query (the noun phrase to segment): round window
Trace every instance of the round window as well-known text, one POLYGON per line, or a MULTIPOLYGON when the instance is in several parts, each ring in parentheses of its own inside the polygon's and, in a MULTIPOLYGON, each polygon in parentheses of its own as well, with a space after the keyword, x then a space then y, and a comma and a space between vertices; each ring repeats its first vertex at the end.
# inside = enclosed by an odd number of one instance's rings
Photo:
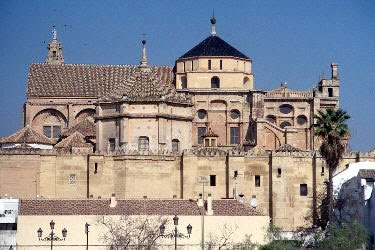
POLYGON ((205 110, 198 110, 197 115, 199 119, 203 119, 206 118, 207 114, 205 110))
POLYGON ((290 122, 286 121, 283 121, 280 125, 281 128, 284 128, 288 126, 292 126, 290 122))
POLYGON ((302 115, 299 115, 297 118, 297 122, 299 125, 303 125, 307 123, 307 119, 306 116, 302 115))
POLYGON ((266 118, 266 120, 272 123, 276 123, 276 117, 273 115, 267 115, 266 118))
POLYGON ((292 112, 293 111, 293 107, 291 105, 287 104, 284 104, 279 107, 280 112, 284 114, 288 114, 292 112))
POLYGON ((231 118, 234 119, 238 119, 240 116, 240 112, 237 110, 232 110, 230 114, 231 118))

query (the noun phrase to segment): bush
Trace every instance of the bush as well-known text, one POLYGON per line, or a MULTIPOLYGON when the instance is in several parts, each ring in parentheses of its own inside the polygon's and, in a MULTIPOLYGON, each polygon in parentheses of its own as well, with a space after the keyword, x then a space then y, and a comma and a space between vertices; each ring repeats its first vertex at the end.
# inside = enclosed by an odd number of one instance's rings
POLYGON ((334 250, 349 249, 358 249, 363 247, 367 245, 369 241, 369 234, 363 226, 356 222, 352 223, 347 223, 339 225, 337 224, 330 225, 327 229, 326 236, 323 240, 319 242, 317 248, 320 249, 334 250))

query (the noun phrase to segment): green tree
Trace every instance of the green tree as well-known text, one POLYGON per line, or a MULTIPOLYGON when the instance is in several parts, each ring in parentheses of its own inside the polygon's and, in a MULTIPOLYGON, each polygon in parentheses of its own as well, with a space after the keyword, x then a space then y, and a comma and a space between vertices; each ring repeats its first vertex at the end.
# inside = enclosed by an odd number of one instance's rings
POLYGON ((352 249, 367 249, 362 247, 367 245, 369 241, 369 234, 363 226, 356 222, 352 223, 334 224, 329 225, 326 232, 326 236, 323 240, 318 243, 317 249, 331 250, 352 249))
POLYGON ((333 212, 333 184, 332 182, 333 174, 337 167, 344 153, 345 149, 344 141, 349 135, 348 125, 345 123, 350 117, 347 113, 341 109, 333 110, 335 109, 328 109, 324 111, 318 111, 318 115, 315 116, 317 122, 314 124, 315 130, 315 134, 321 141, 321 145, 319 150, 322 156, 325 160, 327 164, 329 172, 329 179, 327 191, 328 207, 328 220, 332 222, 333 212))

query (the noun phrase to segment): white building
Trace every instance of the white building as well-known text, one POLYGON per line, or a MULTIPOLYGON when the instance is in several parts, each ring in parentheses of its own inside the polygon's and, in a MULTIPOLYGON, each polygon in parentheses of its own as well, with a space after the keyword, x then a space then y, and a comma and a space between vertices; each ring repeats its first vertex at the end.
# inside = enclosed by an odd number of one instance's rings
MULTIPOLYGON (((16 236, 17 224, 18 208, 19 200, 10 198, 8 199, 4 198, 6 199, 0 199, 0 249, 9 249, 10 245, 15 246, 16 244, 16 236)), ((15 249, 15 247, 12 248, 15 249)))
MULTIPOLYGON (((347 169, 339 173, 333 177, 334 193, 337 200, 335 208, 335 214, 339 220, 348 221, 356 220, 364 225, 371 235, 373 244, 375 232, 375 194, 374 190, 375 184, 375 162, 357 162, 349 165, 347 169)), ((375 249, 374 243, 371 249, 375 249)))

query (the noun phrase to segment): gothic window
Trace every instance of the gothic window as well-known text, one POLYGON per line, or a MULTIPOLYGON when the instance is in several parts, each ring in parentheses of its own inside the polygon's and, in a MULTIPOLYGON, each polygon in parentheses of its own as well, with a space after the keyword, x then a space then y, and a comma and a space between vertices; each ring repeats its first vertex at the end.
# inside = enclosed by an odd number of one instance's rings
POLYGON ((292 106, 288 104, 284 104, 280 106, 279 109, 282 114, 288 114, 292 112, 293 110, 293 106, 292 106))
POLYGON ((299 115, 297 118, 297 122, 299 125, 303 125, 307 123, 307 117, 304 115, 299 115))
POLYGON ((300 196, 307 196, 308 192, 307 184, 300 184, 300 196))
POLYGON ((149 150, 149 138, 145 136, 141 136, 140 138, 139 136, 138 143, 138 150, 140 151, 144 151, 149 150))
POLYGON ((276 122, 276 117, 273 115, 268 115, 265 117, 267 118, 265 119, 271 123, 275 124, 276 122))
POLYGON ((172 142, 172 152, 179 152, 180 148, 180 144, 179 146, 180 143, 178 139, 173 139, 172 142))
POLYGON ((205 110, 201 109, 199 110, 198 110, 197 114, 198 118, 202 120, 202 119, 206 118, 207 114, 207 112, 205 110))
POLYGON ((230 113, 231 118, 235 120, 239 118, 240 116, 240 112, 237 110, 232 110, 230 113))
POLYGON ((208 60, 208 70, 212 70, 211 69, 212 64, 211 66, 211 60, 208 60))
POLYGON ((286 121, 283 121, 280 125, 280 127, 284 129, 284 128, 288 126, 292 126, 290 122, 286 121))
POLYGON ((109 138, 109 150, 111 151, 115 151, 115 138, 109 138))
POLYGON ((202 144, 203 142, 203 137, 202 137, 203 135, 206 131, 206 127, 198 127, 198 144, 202 144))
POLYGON ((211 78, 211 88, 220 88, 220 81, 219 77, 215 76, 211 78))
POLYGON ((239 128, 237 127, 231 127, 230 130, 230 144, 239 144, 239 128))

